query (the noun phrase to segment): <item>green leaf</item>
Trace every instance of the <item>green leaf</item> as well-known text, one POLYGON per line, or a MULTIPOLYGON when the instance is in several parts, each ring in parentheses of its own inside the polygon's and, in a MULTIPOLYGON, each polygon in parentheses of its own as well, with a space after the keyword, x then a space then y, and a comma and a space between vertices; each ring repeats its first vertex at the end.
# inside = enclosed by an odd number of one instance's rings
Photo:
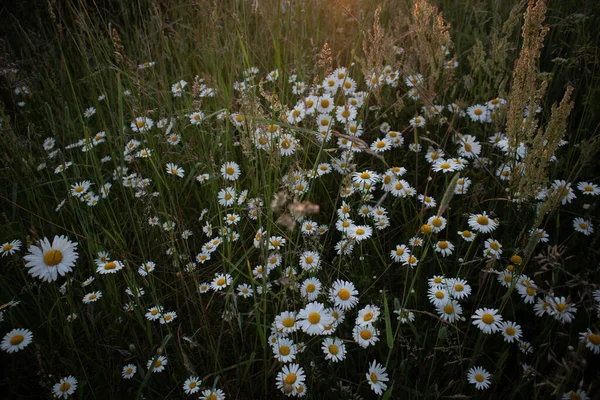
POLYGON ((393 336, 391 321, 387 299, 385 292, 383 293, 384 299, 384 310, 385 322, 386 336, 387 344, 390 349, 393 348, 394 340, 394 334, 393 336))

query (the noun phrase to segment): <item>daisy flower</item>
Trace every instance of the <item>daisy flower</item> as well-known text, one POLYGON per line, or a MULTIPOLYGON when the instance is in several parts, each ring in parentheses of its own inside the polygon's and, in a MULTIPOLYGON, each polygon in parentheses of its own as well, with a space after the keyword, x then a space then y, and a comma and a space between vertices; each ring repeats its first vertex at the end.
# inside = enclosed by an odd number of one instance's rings
POLYGON ((352 180, 355 184, 364 185, 373 185, 379 181, 379 175, 371 170, 366 170, 362 172, 354 172, 352 175, 352 180))
POLYGON ((475 385, 477 390, 481 390, 489 388, 491 382, 490 379, 491 375, 482 367, 472 367, 469 371, 467 376, 468 382, 475 385))
POLYGON ((416 128, 417 127, 422 127, 424 126, 426 122, 425 118, 417 115, 418 116, 414 117, 409 121, 410 125, 416 128))
POLYGON ((159 322, 164 325, 164 324, 172 322, 177 316, 176 312, 172 311, 170 312, 168 312, 161 315, 159 319, 159 322))
POLYGON ((374 345, 379 339, 379 332, 376 328, 371 325, 360 326, 356 325, 353 329, 353 338, 361 347, 366 348, 371 345, 374 345))
POLYGON ((351 226, 348 232, 348 236, 353 239, 357 242, 367 239, 372 236, 373 231, 371 227, 364 225, 354 225, 352 226, 351 226))
POLYGON ((52 243, 46 238, 39 242, 40 246, 32 245, 28 248, 29 253, 23 257, 26 262, 25 267, 29 268, 28 273, 33 276, 47 282, 55 281, 58 277, 58 275, 62 276, 71 271, 78 257, 78 253, 76 251, 77 243, 69 241, 66 236, 55 236, 52 243))
POLYGON ((600 335, 592 332, 589 328, 585 332, 581 332, 579 335, 580 341, 585 342, 585 347, 591 350, 595 354, 600 354, 600 335))
POLYGON ((316 278, 309 278, 304 281, 302 285, 301 290, 302 295, 306 297, 308 301, 312 301, 316 300, 321 291, 321 282, 316 278))
POLYGON ((366 376, 368 381, 371 388, 377 395, 381 395, 387 388, 387 384, 385 382, 389 381, 388 375, 385 369, 381 364, 374 360, 369 366, 369 370, 366 376))
POLYGON ((203 391, 202 390, 202 395, 200 396, 200 400, 222 400, 226 399, 225 392, 220 389, 207 389, 203 391))
POLYGON ((600 195, 600 187, 597 185, 593 183, 587 182, 579 182, 577 186, 578 190, 579 190, 585 195, 590 195, 595 196, 600 195))
POLYGON ((122 370, 122 377, 125 379, 130 379, 134 376, 137 371, 137 368, 135 364, 127 364, 129 365, 125 365, 122 370))
POLYGON ((89 119, 89 118, 95 114, 96 114, 96 109, 93 107, 88 107, 84 112, 84 117, 89 119))
POLYGON ((344 281, 338 279, 333 283, 329 296, 331 301, 334 302, 336 307, 340 307, 342 310, 346 311, 354 307, 358 302, 358 297, 359 292, 355 288, 354 284, 352 282, 344 281))
POLYGON ((64 377, 60 379, 60 381, 53 386, 53 391, 54 397, 66 399, 76 391, 78 382, 77 379, 72 376, 67 376, 69 377, 64 377))
POLYGON ((444 287, 439 286, 437 287, 431 287, 428 291, 428 297, 431 303, 435 306, 443 305, 451 298, 448 292, 444 287))
POLYGON ((473 122, 486 122, 488 118, 489 112, 489 111, 486 106, 481 105, 477 104, 467 108, 467 113, 473 122))
POLYGON ((326 338, 323 342, 321 347, 325 355, 325 360, 331 360, 332 362, 336 362, 344 360, 346 356, 346 350, 345 345, 343 341, 339 339, 334 337, 335 338, 326 338))
POLYGON ((82 300, 84 304, 88 304, 94 302, 95 302, 100 299, 103 295, 103 293, 99 291, 95 291, 97 292, 92 292, 85 295, 82 300))
POLYGON ((414 313, 405 309, 399 308, 401 309, 395 310, 394 309, 394 313, 397 314, 397 320, 398 320, 403 324, 410 322, 413 322, 415 319, 414 313))
POLYGON ((438 159, 432 166, 433 171, 436 172, 440 172, 440 171, 444 173, 452 172, 456 171, 458 166, 456 162, 452 159, 438 159))
POLYGON ((216 291, 219 291, 227 287, 232 281, 232 279, 231 275, 227 274, 217 274, 211 283, 211 288, 216 291))
POLYGON ((31 344, 33 335, 32 332, 27 329, 14 329, 7 333, 4 337, 0 345, 0 348, 8 353, 13 353, 22 350, 30 344, 31 344))
POLYGON ((484 246, 485 246, 484 253, 487 255, 496 256, 500 256, 502 253, 502 245, 497 241, 493 239, 490 238, 485 241, 484 246))
POLYGON ((193 394, 199 391, 200 390, 200 386, 202 382, 199 377, 194 376, 190 376, 183 384, 183 388, 186 394, 193 394))
POLYGON ((501 324, 500 329, 505 341, 511 343, 516 340, 518 342, 520 341, 522 332, 521 327, 514 322, 510 321, 505 321, 501 324))
POLYGON ((452 243, 448 241, 438 241, 434 246, 435 251, 441 253, 443 257, 451 255, 454 249, 454 245, 452 245, 452 243))
POLYGON ((190 114, 189 118, 190 124, 195 125, 199 125, 202 121, 204 118, 204 113, 198 111, 191 114, 190 114))
POLYGON ((471 316, 473 325, 475 325, 486 334, 498 332, 502 326, 502 316, 498 314, 498 310, 485 308, 481 308, 476 310, 475 314, 471 316))
POLYGON ((92 184, 91 182, 86 180, 75 184, 71 186, 71 195, 75 197, 80 197, 84 195, 89 189, 92 184))
POLYGON ((588 400, 590 399, 585 391, 579 388, 576 392, 572 390, 563 394, 562 399, 563 400, 588 400))
POLYGON ((276 381, 276 385, 283 393, 287 393, 294 392, 296 387, 304 384, 306 377, 305 373, 302 367, 297 364, 293 364, 285 365, 282 369, 277 375, 276 381))
POLYGON ((227 162, 221 166, 221 174, 223 178, 228 180, 233 181, 237 180, 240 176, 241 175, 240 168, 238 164, 234 162, 227 162))
POLYGON ((467 298, 471 293, 471 287, 466 280, 458 278, 452 278, 446 280, 446 286, 450 295, 455 299, 460 300, 467 298))
POLYGON ((148 371, 152 368, 152 372, 157 373, 159 373, 163 371, 168 362, 166 358, 166 357, 161 355, 156 358, 157 359, 152 359, 148 360, 147 365, 148 371))
POLYGON ((454 323, 456 319, 461 317, 462 313, 462 308, 460 304, 455 300, 450 300, 445 303, 440 303, 437 307, 437 311, 441 318, 450 323, 454 323))
POLYGON ((468 223, 471 228, 477 232, 486 233, 491 232, 496 229, 498 225, 498 221, 491 219, 484 210, 483 214, 472 214, 469 216, 468 223))
POLYGON ((553 317, 558 320, 563 324, 568 323, 572 321, 577 310, 572 303, 568 303, 565 297, 554 297, 550 299, 551 306, 554 311, 553 317))
POLYGON ((320 269, 320 257, 318 253, 313 251, 304 251, 300 257, 300 264, 302 268, 307 271, 315 271, 320 269))
POLYGON ((377 321, 380 314, 380 310, 379 307, 372 305, 366 305, 363 309, 359 310, 358 315, 356 319, 356 325, 363 326, 373 323, 377 321))
POLYGON ((145 117, 137 117, 131 124, 130 126, 133 132, 143 133, 150 130, 153 127, 154 123, 152 119, 145 117))
POLYGON ((168 163, 167 162, 166 167, 167 174, 175 175, 181 178, 185 177, 184 176, 184 169, 172 163, 168 163))
POLYGON ((296 313, 288 311, 284 311, 275 318, 275 325, 278 331, 287 334, 295 332, 298 328, 296 321, 296 313))
POLYGON ((116 261, 108 261, 104 263, 99 264, 97 267, 96 272, 100 274, 112 274, 117 272, 124 268, 124 264, 120 261, 114 260, 116 261))
POLYGON ((394 262, 398 263, 403 262, 404 262, 406 258, 410 255, 410 250, 407 246, 403 244, 404 245, 396 245, 396 249, 390 251, 390 256, 394 262))
POLYGON ((237 286, 238 295, 244 298, 247 298, 252 297, 253 293, 253 290, 251 286, 247 284, 241 284, 237 286))
POLYGON ((307 303, 305 308, 300 310, 297 317, 299 327, 306 333, 310 335, 315 335, 322 334, 326 325, 333 324, 334 320, 330 313, 327 312, 322 304, 317 302, 307 303))
POLYGON ((272 347, 274 354, 275 359, 281 362, 285 363, 292 362, 296 359, 297 347, 293 342, 293 341, 287 338, 280 338, 272 347))
POLYGON ((18 240, 12 240, 14 241, 4 243, 0 248, 1 257, 2 256, 13 255, 14 253, 15 252, 20 250, 22 243, 21 241, 17 239, 18 240))
POLYGON ((573 226, 575 231, 582 233, 587 236, 591 235, 594 232, 593 227, 591 220, 587 220, 583 218, 579 217, 576 217, 573 221, 573 226))

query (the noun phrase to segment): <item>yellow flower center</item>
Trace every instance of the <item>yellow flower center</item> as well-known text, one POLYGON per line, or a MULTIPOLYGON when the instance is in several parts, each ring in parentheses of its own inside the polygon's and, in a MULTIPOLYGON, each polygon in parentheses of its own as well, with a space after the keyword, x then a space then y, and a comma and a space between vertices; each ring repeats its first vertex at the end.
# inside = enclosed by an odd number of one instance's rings
POLYGON ((461 284, 456 284, 455 287, 455 291, 458 292, 462 292, 464 290, 464 286, 461 284))
POLYGON ((106 263, 104 267, 105 270, 111 270, 116 268, 117 264, 115 262, 111 261, 107 263, 106 263))
POLYGON ((371 177, 371 175, 367 172, 363 172, 360 174, 360 178, 363 179, 370 179, 371 177))
POLYGON ((365 233, 365 230, 361 228, 357 228, 355 233, 358 235, 361 235, 365 233))
POLYGON ((443 299, 445 296, 444 292, 440 291, 438 291, 435 293, 435 297, 438 299, 443 299))
POLYGON ((321 318, 319 313, 315 312, 312 313, 308 315, 308 321, 312 324, 317 324, 319 323, 321 318))
POLYGON ((494 323, 495 320, 493 315, 489 313, 486 313, 482 315, 481 319, 484 323, 489 325, 490 324, 494 323))
POLYGON ((523 260, 521 259, 523 258, 518 255, 513 255, 511 258, 511 262, 518 264, 522 263, 523 260))
POLYGON ((364 330, 360 332, 360 336, 363 340, 367 340, 371 339, 372 335, 372 333, 368 330, 364 330))
POLYGON ((290 328, 294 326, 295 322, 296 321, 292 318, 288 317, 289 318, 286 318, 282 321, 282 325, 287 328, 290 328))
POLYGON ((504 281, 507 282, 507 283, 512 281, 512 276, 510 275, 505 275, 504 277, 504 281))
POLYGON ((217 285, 219 286, 223 286, 225 284, 226 280, 225 278, 219 278, 217 281, 217 285))
POLYGON ((514 336, 516 332, 515 328, 513 327, 508 327, 506 330, 506 334, 508 334, 510 336, 514 336))
POLYGON ((396 250, 396 255, 401 256, 405 253, 404 249, 400 248, 399 248, 397 249, 396 250))
POLYGON ((315 284, 310 283, 312 284, 307 285, 306 290, 307 293, 312 293, 314 292, 316 288, 315 284))
POLYGON ((379 141, 376 146, 376 147, 380 149, 385 147, 386 143, 382 141, 379 141))
POLYGON ((581 396, 576 392, 571 392, 570 397, 569 395, 570 400, 581 400, 581 396))
POLYGON ((286 356, 290 354, 290 348, 288 346, 282 345, 281 347, 280 345, 279 351, 281 355, 286 356))
POLYGON ((15 334, 10 340, 10 344, 14 346, 18 345, 23 342, 24 338, 24 336, 20 334, 15 334))
POLYGON ((71 386, 72 385, 68 382, 64 382, 59 386, 59 390, 62 392, 65 392, 69 390, 71 386))
POLYGON ((229 166, 226 170, 226 173, 229 175, 233 175, 235 171, 234 168, 230 167, 229 166))
POLYGON ((582 229, 586 229, 588 227, 587 223, 581 222, 580 224, 579 222, 579 227, 582 229))
POLYGON ((225 195, 225 199, 228 200, 230 200, 232 198, 231 194, 227 193, 225 195))
POLYGON ((296 374, 292 373, 290 373, 286 375, 285 379, 285 383, 289 385, 290 385, 296 382, 296 374))
POLYGON ((588 335, 588 339, 593 345, 598 346, 600 345, 600 335, 594 334, 593 333, 588 335))
POLYGON ((144 121, 137 121, 136 124, 138 128, 140 128, 144 127, 145 123, 144 121))
POLYGON ((444 241, 440 241, 438 244, 438 247, 441 249, 447 249, 448 247, 448 242, 444 241))
POLYGON ((454 312, 454 308, 451 304, 447 304, 449 305, 444 306, 444 312, 449 315, 452 315, 454 312))
POLYGON ((305 258, 307 259, 305 260, 307 264, 312 264, 314 261, 313 257, 309 256, 305 258))
POLYGON ((194 381, 193 381, 189 383, 189 388, 192 389, 196 387, 197 385, 198 384, 194 381))
POLYGON ((452 166, 449 163, 445 162, 441 164, 440 167, 442 169, 448 169, 452 166))
POLYGON ((327 108, 329 105, 329 101, 330 100, 325 99, 321 100, 321 104, 320 102, 322 108, 327 108))
POLYGON ((54 266, 58 264, 62 261, 63 257, 62 253, 58 250, 53 249, 49 251, 44 255, 44 263, 48 266, 54 266))
POLYGON ((483 225, 488 225, 489 221, 489 219, 485 216, 479 216, 476 221, 477 221, 478 224, 483 225))
POLYGON ((373 372, 370 374, 370 378, 373 383, 377 383, 378 381, 378 377, 376 373, 373 372))
POLYGON ((243 120, 243 116, 239 115, 236 116, 236 121, 238 122, 242 122, 243 120))
POLYGON ((425 224, 421 226, 421 232, 426 233, 430 233, 432 229, 430 225, 429 224, 425 224))
POLYGON ((328 348, 329 352, 334 355, 337 355, 339 351, 339 349, 337 345, 331 344, 328 348))
POLYGON ((478 116, 483 114, 483 110, 479 109, 476 109, 474 112, 474 114, 478 116))
POLYGON ((11 250, 14 246, 12 244, 8 243, 9 244, 4 245, 2 249, 2 251, 6 252, 11 250))
POLYGON ((75 190, 76 193, 80 193, 85 189, 84 186, 79 185, 79 186, 76 187, 75 190))
POLYGON ((474 378, 475 378, 476 381, 480 383, 484 381, 485 379, 483 375, 479 373, 477 373, 474 378))
POLYGON ((291 145, 290 146, 290 142, 286 139, 284 141, 283 139, 281 146, 285 149, 289 149, 291 145))
POLYGON ((536 292, 534 288, 532 287, 527 287, 526 292, 529 296, 534 296, 536 292))
POLYGON ((351 294, 349 290, 345 288, 341 288, 343 289, 339 290, 338 295, 339 298, 344 301, 348 300, 350 298, 351 294))
POLYGON ((470 152, 472 151, 472 147, 471 144, 467 143, 464 145, 464 149, 466 152, 470 152))
POLYGON ((499 250, 499 246, 497 242, 492 242, 491 241, 490 246, 493 250, 499 250))
POLYGON ((132 373, 133 371, 131 367, 130 367, 126 369, 125 374, 128 375, 132 373))
POLYGON ((566 305, 564 303, 560 303, 558 304, 557 304, 555 308, 556 308, 556 310, 562 313, 566 308, 566 305))
POLYGON ((92 294, 89 296, 89 300, 94 300, 98 297, 97 296, 96 294, 92 294))
POLYGON ((368 322, 368 321, 372 320, 373 316, 373 313, 369 312, 364 315, 363 320, 368 322))

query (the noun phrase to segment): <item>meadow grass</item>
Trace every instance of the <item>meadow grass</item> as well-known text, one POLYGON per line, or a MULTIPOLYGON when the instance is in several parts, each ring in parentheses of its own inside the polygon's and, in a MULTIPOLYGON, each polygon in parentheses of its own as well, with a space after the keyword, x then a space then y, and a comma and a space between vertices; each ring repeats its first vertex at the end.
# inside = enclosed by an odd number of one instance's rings
POLYGON ((246 399, 306 396, 313 398, 585 398, 599 393, 600 293, 598 274, 598 116, 600 22, 593 2, 361 1, 328 0, 284 1, 55 1, 13 4, 1 10, 0 122, 2 138, 0 296, 3 371, 0 384, 9 398, 235 398, 246 399), (66 239, 32 258, 41 239, 62 236, 66 239), (355 287, 347 307, 339 287, 355 287), (290 311, 297 328, 280 325, 290 311), (315 312, 326 322, 324 327, 310 321, 315 312), (61 275, 40 281, 55 267, 61 275), (327 339, 337 338, 335 355, 327 339), (360 335, 367 328, 376 341, 360 335), (293 379, 288 368, 300 367, 293 379))

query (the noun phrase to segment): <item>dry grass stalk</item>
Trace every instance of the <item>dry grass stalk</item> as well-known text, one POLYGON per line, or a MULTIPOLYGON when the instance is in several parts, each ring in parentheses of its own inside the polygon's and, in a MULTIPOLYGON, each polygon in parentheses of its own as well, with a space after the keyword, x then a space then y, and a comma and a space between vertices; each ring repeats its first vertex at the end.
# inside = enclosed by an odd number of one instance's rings
POLYGON ((523 43, 519 57, 515 65, 511 90, 509 94, 506 127, 506 133, 510 145, 516 147, 518 143, 532 137, 535 133, 535 110, 537 106, 536 100, 540 95, 538 88, 538 81, 537 62, 540 56, 544 40, 549 28, 543 25, 547 8, 544 0, 536 0, 534 6, 534 0, 529 0, 524 19, 524 23, 522 31, 523 43), (530 106, 531 112, 523 124, 523 113, 526 105, 530 106))

